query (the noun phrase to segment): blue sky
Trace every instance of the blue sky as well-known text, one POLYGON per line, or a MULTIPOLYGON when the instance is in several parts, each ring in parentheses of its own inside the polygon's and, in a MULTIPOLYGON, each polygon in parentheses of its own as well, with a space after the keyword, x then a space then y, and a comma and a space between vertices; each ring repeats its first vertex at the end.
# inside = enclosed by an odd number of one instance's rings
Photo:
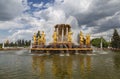
POLYGON ((28 4, 30 2, 36 3, 40 4, 39 3, 43 2, 44 4, 49 3, 53 3, 55 1, 53 0, 28 0, 28 4))
MULTIPOLYGON (((43 4, 43 6, 48 3, 52 3, 50 4, 54 3, 54 0, 27 0, 27 3, 38 4, 44 3, 43 4)), ((34 5, 28 5, 31 7, 30 11, 34 11, 39 8, 37 7, 32 6, 34 5)), ((40 10, 44 9, 44 7, 40 8, 42 9, 38 9, 40 10)))
POLYGON ((11 41, 14 41, 18 39, 32 39, 32 35, 39 30, 44 31, 45 31, 46 35, 47 42, 51 42, 52 40, 52 34, 54 29, 54 25, 63 23, 70 24, 72 28, 73 33, 73 37, 75 37, 73 40, 76 41, 76 37, 78 33, 82 30, 85 34, 89 33, 93 36, 103 36, 107 39, 110 39, 105 35, 112 35, 113 29, 116 28, 120 31, 120 1, 118 0, 0 0, 0 40, 1 38, 0 42, 2 42, 8 39, 11 41), (10 4, 5 4, 8 3, 10 4))

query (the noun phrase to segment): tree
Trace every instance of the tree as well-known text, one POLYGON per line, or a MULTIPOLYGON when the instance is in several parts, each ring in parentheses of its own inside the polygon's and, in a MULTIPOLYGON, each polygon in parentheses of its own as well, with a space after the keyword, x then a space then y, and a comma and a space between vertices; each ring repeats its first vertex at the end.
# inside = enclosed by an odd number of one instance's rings
POLYGON ((25 40, 25 46, 30 46, 31 40, 25 40))
POLYGON ((12 43, 11 41, 10 46, 13 47, 14 45, 13 41, 12 43))
POLYGON ((0 48, 2 48, 2 43, 0 43, 0 48))
POLYGON ((22 41, 22 46, 25 46, 25 43, 23 38, 22 41))
POLYGON ((111 46, 114 48, 120 48, 120 37, 116 29, 114 29, 114 31, 111 41, 111 46))
POLYGON ((30 46, 31 42, 31 40, 29 40, 29 42, 28 46, 30 46))
MULTIPOLYGON (((25 47, 26 45, 26 47, 30 46, 31 40, 18 39, 17 41, 13 42, 9 42, 9 44, 6 44, 5 42, 5 47, 9 46, 10 47, 14 47, 18 46, 21 47, 25 47)), ((0 44, 0 49, 2 46, 2 44, 0 44)))
POLYGON ((17 46, 17 42, 16 43, 15 41, 14 46, 17 46))
POLYGON ((102 37, 100 38, 95 38, 91 40, 91 44, 96 47, 99 47, 100 49, 100 45, 102 39, 102 41, 103 47, 106 48, 108 47, 108 42, 102 37))

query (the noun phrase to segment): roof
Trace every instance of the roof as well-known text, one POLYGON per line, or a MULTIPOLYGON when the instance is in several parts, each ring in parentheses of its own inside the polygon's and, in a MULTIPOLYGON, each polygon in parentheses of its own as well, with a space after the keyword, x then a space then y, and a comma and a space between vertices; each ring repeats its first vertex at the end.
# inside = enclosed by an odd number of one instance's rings
POLYGON ((58 24, 53 27, 57 28, 62 27, 66 27, 70 28, 72 27, 68 24, 58 24))

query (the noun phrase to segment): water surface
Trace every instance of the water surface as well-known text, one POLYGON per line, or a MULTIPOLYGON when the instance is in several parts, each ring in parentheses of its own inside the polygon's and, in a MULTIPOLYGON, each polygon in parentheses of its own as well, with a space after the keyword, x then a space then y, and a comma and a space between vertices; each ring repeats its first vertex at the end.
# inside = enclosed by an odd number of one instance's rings
POLYGON ((28 50, 22 50, 18 51, 0 51, 0 79, 119 79, 120 77, 120 52, 104 51, 94 51, 94 53, 92 54, 83 54, 66 56, 54 55, 49 55, 43 56, 45 55, 30 54, 28 50))

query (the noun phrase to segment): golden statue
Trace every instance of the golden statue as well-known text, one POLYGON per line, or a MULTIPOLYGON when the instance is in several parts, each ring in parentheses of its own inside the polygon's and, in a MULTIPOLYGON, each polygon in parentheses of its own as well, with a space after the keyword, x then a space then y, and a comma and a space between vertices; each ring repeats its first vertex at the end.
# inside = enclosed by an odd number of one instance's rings
POLYGON ((52 37, 53 37, 53 42, 56 43, 57 41, 57 32, 55 30, 52 37))
POLYGON ((68 32, 67 42, 68 40, 68 42, 72 42, 72 36, 73 32, 69 31, 71 32, 68 32))
POLYGON ((38 39, 37 42, 38 40, 38 45, 40 45, 41 41, 40 35, 39 37, 38 35, 38 39))
POLYGON ((87 34, 86 37, 86 45, 89 46, 90 46, 90 34, 87 34))
POLYGON ((82 31, 80 31, 80 45, 83 45, 84 41, 84 37, 82 31))
POLYGON ((46 40, 45 38, 45 34, 43 30, 42 32, 41 37, 41 42, 45 44, 46 40))
POLYGON ((33 38, 34 44, 36 44, 36 33, 34 33, 33 38))

